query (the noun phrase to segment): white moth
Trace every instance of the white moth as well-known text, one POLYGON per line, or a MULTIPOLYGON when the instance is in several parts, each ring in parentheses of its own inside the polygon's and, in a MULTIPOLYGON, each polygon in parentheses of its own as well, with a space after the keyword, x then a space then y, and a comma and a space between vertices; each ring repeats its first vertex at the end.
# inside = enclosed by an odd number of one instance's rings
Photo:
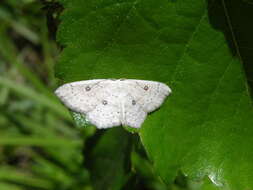
POLYGON ((153 81, 140 80, 126 79, 99 79, 93 80, 79 81, 65 84, 56 89, 55 93, 67 107, 74 111, 85 115, 87 120, 98 128, 108 128, 116 126, 125 125, 135 128, 140 128, 148 113, 153 111, 160 107, 167 96, 171 93, 171 89, 166 84, 153 81))

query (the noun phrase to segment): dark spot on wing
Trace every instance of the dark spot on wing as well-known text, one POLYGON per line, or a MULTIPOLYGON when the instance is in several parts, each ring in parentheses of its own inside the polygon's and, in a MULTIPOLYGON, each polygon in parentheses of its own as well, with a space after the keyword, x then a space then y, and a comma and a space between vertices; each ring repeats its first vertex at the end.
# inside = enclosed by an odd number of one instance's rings
POLYGON ((103 100, 102 103, 103 105, 107 105, 109 103, 105 100, 103 100))
POLYGON ((88 86, 86 86, 85 89, 86 91, 90 91, 92 89, 88 86))

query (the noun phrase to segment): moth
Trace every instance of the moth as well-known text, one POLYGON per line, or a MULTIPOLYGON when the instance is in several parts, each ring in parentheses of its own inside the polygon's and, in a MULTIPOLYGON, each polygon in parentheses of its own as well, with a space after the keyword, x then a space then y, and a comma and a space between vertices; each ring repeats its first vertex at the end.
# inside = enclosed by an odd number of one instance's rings
POLYGON ((68 83, 65 84, 56 89, 55 93, 60 99, 70 110, 83 114, 89 122, 99 128, 108 128, 118 126, 129 126, 135 128, 140 128, 148 113, 152 112, 161 106, 165 99, 172 91, 166 84, 153 81, 128 79, 97 79, 93 80, 87 80, 68 83))

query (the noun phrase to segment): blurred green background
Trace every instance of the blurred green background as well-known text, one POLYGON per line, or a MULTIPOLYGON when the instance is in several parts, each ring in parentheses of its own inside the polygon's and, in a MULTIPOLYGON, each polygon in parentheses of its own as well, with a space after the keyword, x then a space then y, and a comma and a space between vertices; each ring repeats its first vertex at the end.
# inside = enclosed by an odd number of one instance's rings
POLYGON ((170 189, 175 190, 192 189, 217 189, 207 180, 203 182, 195 182, 187 181, 182 175, 178 176, 174 184, 166 186, 155 173, 140 143, 137 135, 129 133, 120 128, 97 132, 93 127, 79 127, 75 126, 69 112, 54 96, 53 91, 57 86, 57 82, 54 76, 53 68, 61 48, 55 41, 55 34, 59 20, 58 17, 63 8, 54 1, 18 0, 2 0, 0 4, 0 190, 28 190, 32 189, 59 190, 112 189, 148 189, 161 190, 170 189), (119 135, 126 143, 120 144, 110 136, 119 135))
POLYGON ((85 189, 89 187, 88 180, 88 172, 83 166, 82 146, 83 142, 90 132, 75 128, 69 113, 58 101, 52 92, 56 87, 57 82, 54 77, 53 68, 59 50, 54 40, 54 28, 58 24, 53 22, 57 18, 57 13, 53 14, 51 10, 57 11, 58 7, 55 3, 30 0, 9 0, 0 2, 0 190, 25 189, 85 189), (48 28, 53 30, 48 32, 48 28))

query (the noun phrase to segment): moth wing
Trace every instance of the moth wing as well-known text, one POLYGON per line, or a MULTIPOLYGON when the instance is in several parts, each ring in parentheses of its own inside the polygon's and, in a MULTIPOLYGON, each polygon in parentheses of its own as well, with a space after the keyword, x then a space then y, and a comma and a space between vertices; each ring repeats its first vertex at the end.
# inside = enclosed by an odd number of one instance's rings
POLYGON ((55 93, 66 106, 70 109, 76 112, 83 113, 85 114, 94 109, 98 103, 102 100, 102 96, 106 96, 106 86, 110 85, 104 80, 88 80, 86 81, 81 81, 69 83, 67 83, 59 87, 55 90, 55 93))
POLYGON ((143 109, 138 103, 133 104, 132 101, 126 101, 124 105, 124 121, 122 123, 125 125, 135 128, 140 128, 142 124, 146 118, 147 114, 143 109))
POLYGON ((121 125, 121 105, 119 101, 117 96, 114 95, 116 94, 109 94, 108 96, 104 97, 104 99, 91 111, 86 114, 86 117, 90 123, 91 123, 99 128, 108 128, 121 125))
POLYGON ((166 84, 158 82, 153 81, 137 80, 125 80, 123 85, 124 85, 127 90, 129 91, 128 93, 135 99, 136 103, 140 105, 144 110, 144 111, 148 113, 153 111, 160 107, 162 103, 163 103, 165 99, 171 92, 171 90, 166 84))

